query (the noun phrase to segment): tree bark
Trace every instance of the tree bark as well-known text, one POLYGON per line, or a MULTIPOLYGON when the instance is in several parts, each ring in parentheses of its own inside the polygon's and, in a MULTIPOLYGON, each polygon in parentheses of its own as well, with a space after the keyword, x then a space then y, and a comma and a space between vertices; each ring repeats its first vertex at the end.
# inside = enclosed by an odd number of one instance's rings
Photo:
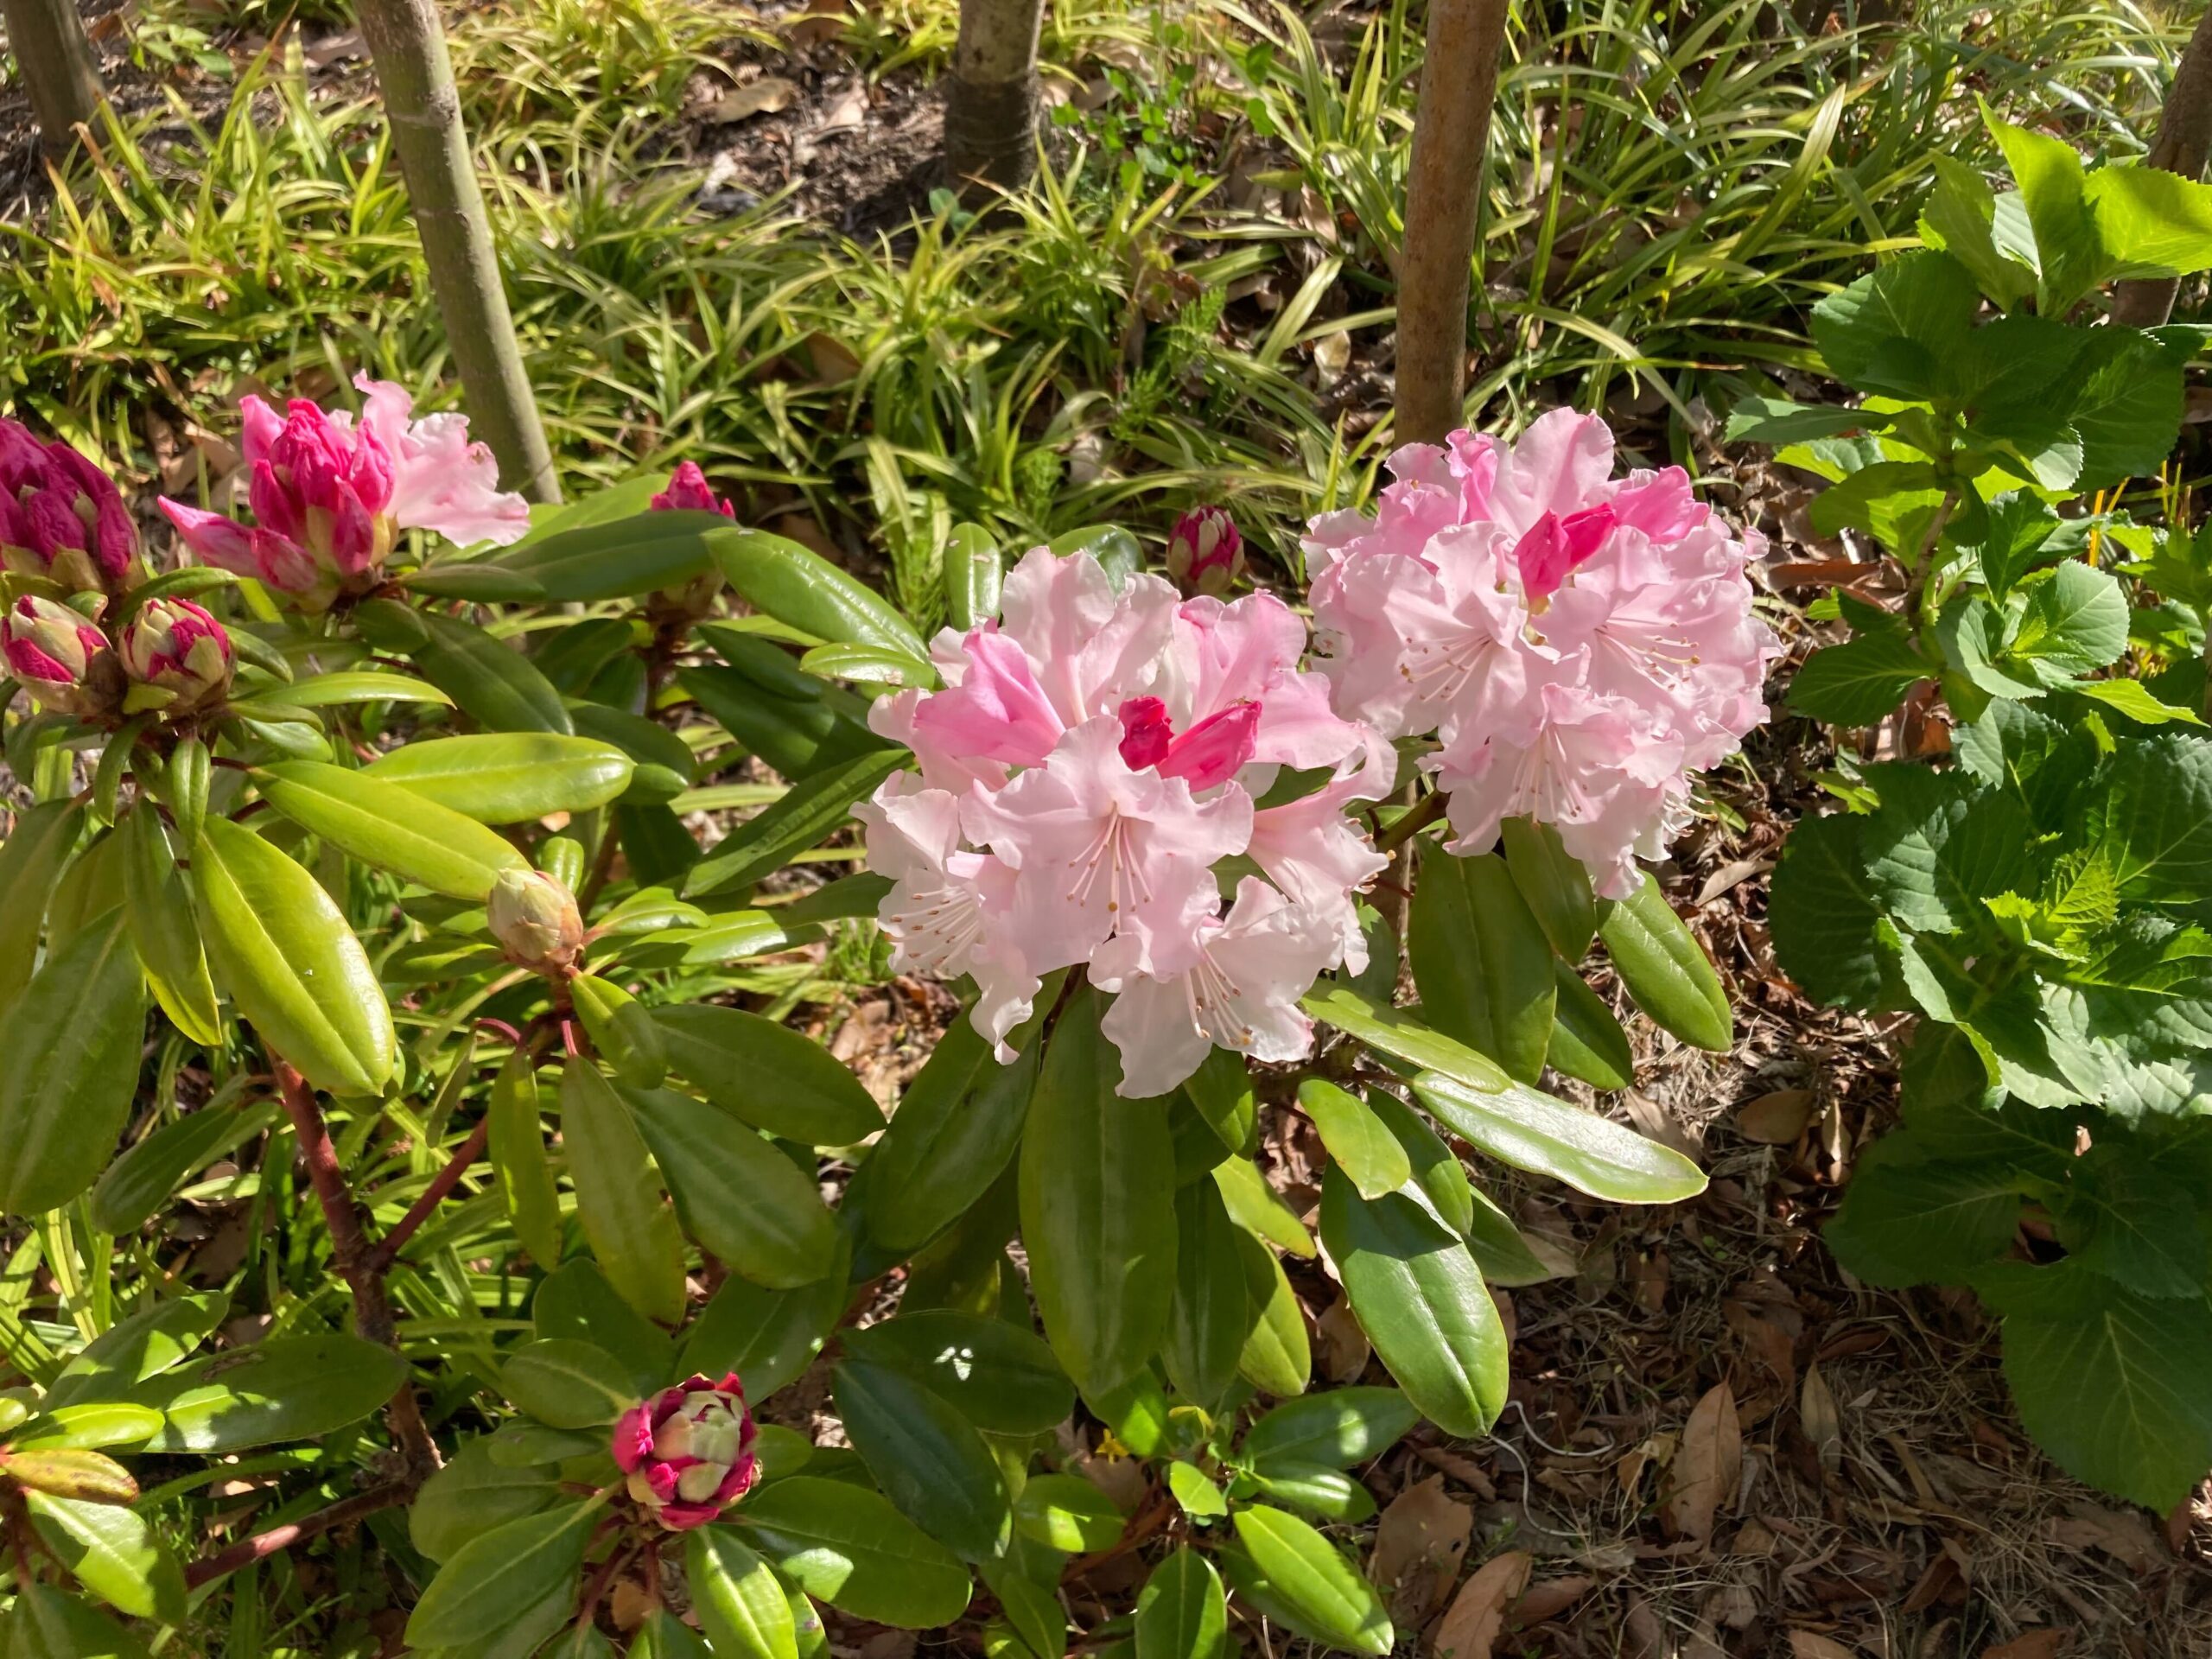
MULTIPOLYGON (((2212 154, 2212 7, 2207 7, 2184 50, 2163 106, 2158 130, 2144 163, 2195 181, 2201 177, 2212 154)), ((2113 321, 2138 327, 2158 327, 2169 320, 2178 291, 2177 277, 2130 279, 2117 285, 2113 312, 2113 321)))
POLYGON ((947 167, 963 200, 972 206, 992 194, 991 187, 1013 188, 1026 182, 1033 172, 1039 106, 1037 59, 1043 0, 961 0, 958 31, 946 98, 944 128, 947 167))
POLYGON ((1395 435, 1398 442, 1438 443, 1464 422, 1467 312, 1492 106, 1508 14, 1509 0, 1430 0, 1407 193, 1404 240, 1399 260, 1395 435))
POLYGON ((44 153, 53 162, 60 162, 76 144, 76 127, 91 123, 105 93, 95 55, 73 0, 0 0, 0 7, 20 80, 32 105, 44 153))
POLYGON ((498 460, 503 484, 538 503, 561 500, 555 467, 525 373, 461 117, 450 59, 434 0, 359 0, 358 19, 372 56, 439 308, 475 434, 488 444, 498 460))

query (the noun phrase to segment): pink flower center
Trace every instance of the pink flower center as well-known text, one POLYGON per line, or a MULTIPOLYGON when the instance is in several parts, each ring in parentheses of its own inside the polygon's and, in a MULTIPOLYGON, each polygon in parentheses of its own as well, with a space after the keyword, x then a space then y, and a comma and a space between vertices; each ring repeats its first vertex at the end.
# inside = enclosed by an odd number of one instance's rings
POLYGON ((1595 554, 1618 522, 1611 506, 1602 505, 1561 517, 1548 510, 1520 539, 1514 550, 1514 557, 1531 611, 1541 611, 1536 601, 1546 600, 1560 587, 1569 574, 1595 554))
POLYGON ((1118 749, 1122 759, 1134 771, 1153 766, 1161 776, 1185 779, 1194 791, 1224 782, 1254 756, 1261 706, 1255 699, 1242 702, 1195 723, 1179 734, 1174 733, 1163 701, 1151 696, 1126 700, 1117 711, 1125 732, 1118 749))

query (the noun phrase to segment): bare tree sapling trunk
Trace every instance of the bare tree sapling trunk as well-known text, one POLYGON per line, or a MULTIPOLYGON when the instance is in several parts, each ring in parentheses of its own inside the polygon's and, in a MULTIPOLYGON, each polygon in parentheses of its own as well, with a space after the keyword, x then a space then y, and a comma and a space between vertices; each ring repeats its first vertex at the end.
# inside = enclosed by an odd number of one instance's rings
MULTIPOLYGON (((2195 181, 2201 177, 2212 154, 2212 7, 2207 7, 2183 52, 2163 107, 2158 130, 2144 163, 2195 181)), ((2177 278, 2145 277, 2122 282, 2116 288, 2113 317, 2116 322, 2139 327, 2156 327, 2169 321, 2179 285, 2177 278)))
POLYGON ((990 194, 988 186, 1014 188, 1027 181, 1033 170, 1039 109, 1037 58, 1043 0, 960 0, 958 31, 946 98, 944 128, 947 168, 963 200, 972 203, 990 194))
POLYGON ((487 443, 498 459, 502 483, 538 503, 562 499, 552 459, 525 373, 461 117, 449 54, 434 0, 358 0, 358 20, 370 50, 437 303, 459 372, 474 433, 487 443))
POLYGON ((1510 0, 1430 0, 1407 193, 1404 240, 1399 260, 1395 435, 1398 442, 1438 443, 1462 423, 1471 276, 1492 108, 1510 0))
POLYGON ((74 148, 77 126, 91 123, 105 93, 95 55, 73 0, 0 0, 0 10, 20 80, 32 105, 45 156, 58 163, 74 148))

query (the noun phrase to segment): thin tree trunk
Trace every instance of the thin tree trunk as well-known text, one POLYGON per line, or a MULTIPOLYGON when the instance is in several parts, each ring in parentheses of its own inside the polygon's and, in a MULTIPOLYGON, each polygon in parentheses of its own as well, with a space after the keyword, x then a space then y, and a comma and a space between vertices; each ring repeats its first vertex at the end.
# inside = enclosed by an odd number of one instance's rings
MULTIPOLYGON (((2144 163, 2195 181, 2202 175, 2212 150, 2212 7, 2207 8, 2181 58, 2162 110, 2159 129, 2144 163)), ((2113 314, 2115 322, 2139 327, 2159 327, 2169 320, 2178 290, 2177 278, 2135 278, 2117 285, 2113 314)))
POLYGON ((552 460, 525 372, 466 136, 447 44, 433 0, 359 0, 358 19, 371 53, 438 305, 475 434, 487 443, 499 461, 502 483, 538 503, 562 499, 552 460))
POLYGON ((1510 0, 1430 0, 1407 194, 1404 240, 1399 260, 1395 436, 1399 442, 1437 443, 1462 423, 1471 277, 1491 113, 1510 0))
POLYGON ((971 204, 991 194, 988 187, 1014 188, 1027 181, 1033 171, 1039 106, 1037 59, 1043 0, 961 0, 958 31, 946 100, 944 126, 947 167, 963 199, 971 204))
POLYGON ((76 144, 76 127, 91 123, 105 93, 93 51, 73 0, 0 0, 0 7, 20 80, 29 99, 39 127, 41 147, 50 161, 60 162, 76 144))

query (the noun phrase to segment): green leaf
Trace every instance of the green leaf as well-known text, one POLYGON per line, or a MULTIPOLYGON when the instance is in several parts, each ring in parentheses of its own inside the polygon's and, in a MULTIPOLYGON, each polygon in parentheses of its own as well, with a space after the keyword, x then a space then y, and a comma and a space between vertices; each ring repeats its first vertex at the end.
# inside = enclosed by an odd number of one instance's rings
POLYGON ((126 1614, 181 1624, 186 1611, 185 1589, 181 1570, 173 1555, 154 1536, 144 1518, 130 1507, 58 1497, 37 1491, 25 1491, 22 1496, 38 1535, 84 1586, 126 1614))
POLYGON ((2073 486, 2078 493, 2107 489, 2137 476, 2155 476, 2176 444, 2183 413, 2183 365, 2155 338, 2125 328, 2108 327, 2090 331, 2077 370, 2084 378, 2069 415, 2082 446, 2082 460, 2073 486))
POLYGON ((1704 950, 1647 871, 1634 895, 1610 904, 1601 917, 1599 931, 1623 985, 1637 1006, 1660 1026, 1687 1044, 1716 1052, 1728 1052, 1732 1042, 1732 1020, 1726 996, 1704 950))
POLYGON ((2020 1173, 2008 1165, 1912 1160, 1910 1133, 1885 1141, 1860 1161, 1846 1192, 1843 1204, 1823 1231, 1830 1249, 1848 1270, 1871 1284, 1893 1288, 1926 1283, 1956 1283, 2005 1253, 2013 1240, 2023 1209, 2020 1173))
POLYGON ((1352 1306, 1377 1354, 1419 1411, 1452 1434, 1470 1438, 1485 1434, 1505 1402, 1506 1341, 1499 1316, 1463 1241, 1449 1235, 1411 1198, 1400 1195, 1365 1201, 1333 1167, 1325 1175, 1321 1215, 1322 1233, 1352 1306))
POLYGON ((639 1394, 626 1363, 592 1343, 569 1338, 551 1338, 525 1344, 509 1356, 499 1373, 499 1388, 508 1399, 536 1420, 556 1428, 581 1429, 613 1423, 621 1414, 639 1403, 639 1394))
POLYGON ((1555 1014, 1546 1061, 1558 1070, 1601 1090, 1626 1089, 1634 1083, 1633 1058, 1627 1034, 1612 1013, 1567 962, 1554 957, 1552 963, 1556 988, 1555 1014))
POLYGON ((2196 1197, 2187 1179, 2160 1166, 2155 1154, 2144 1146, 2104 1138, 2074 1161, 2070 1192, 2056 1209, 2059 1239, 2074 1263, 2111 1277, 2130 1291, 2149 1297, 2202 1299, 2209 1281, 2207 1238, 2199 1224, 2196 1197))
POLYGON ((717 1376, 733 1370, 741 1375, 748 1399, 760 1402, 802 1373, 838 1323, 852 1295, 842 1257, 838 1267, 815 1284, 790 1291, 773 1291, 733 1275, 719 1288, 692 1326, 683 1356, 683 1369, 717 1376))
POLYGON ((1305 1225, 1272 1187, 1249 1157, 1232 1157, 1212 1167, 1210 1173, 1231 1216, 1237 1224, 1300 1257, 1312 1257, 1317 1249, 1305 1225))
POLYGON ((814 1179, 752 1130, 715 1106, 673 1090, 620 1089, 670 1190, 686 1230, 738 1274, 773 1289, 796 1289, 813 1283, 831 1269, 838 1250, 837 1229, 814 1179))
POLYGON ((632 517, 556 531, 505 550, 485 563, 488 567, 521 576, 556 602, 588 602, 632 597, 683 585, 711 569, 715 543, 733 534, 731 521, 709 511, 647 511, 632 517))
POLYGON ((397 785, 363 773, 313 761, 289 761, 267 767, 253 774, 257 790, 276 811, 363 862, 453 898, 481 901, 502 870, 528 868, 527 861, 509 842, 480 823, 397 785))
POLYGON ((995 1434, 1018 1436, 1047 1433, 1065 1419, 1074 1405, 1075 1390, 1042 1339, 1004 1319, 944 1309, 911 1311, 846 1335, 848 1352, 908 1373, 953 1405, 976 1427, 995 1434))
POLYGON ((1846 728, 1873 725, 1897 706, 1916 684, 1936 675, 1937 669, 1920 656, 1909 636, 1901 631, 1886 630, 1859 636, 1843 644, 1822 648, 1808 657, 1792 681, 1788 696, 1791 709, 1808 717, 1846 728))
POLYGON ((165 829, 150 802, 142 801, 125 814, 118 828, 124 862, 126 912, 133 944, 158 1001, 181 1033, 205 1046, 219 1046, 226 1032, 185 884, 165 829))
POLYGON ((1110 1548, 1120 1540, 1126 1524, 1124 1516, 1105 1493, 1088 1480, 1071 1474, 1050 1473, 1031 1476, 1016 1500, 1015 1527, 1027 1537, 1071 1554, 1099 1551, 1110 1548))
POLYGON ((406 1363, 389 1349, 353 1336, 332 1332, 309 1336, 277 1338, 189 1360, 137 1387, 130 1397, 163 1413, 165 1427, 144 1447, 148 1452, 213 1454, 288 1440, 315 1439, 359 1421, 385 1403, 407 1380, 406 1363))
POLYGON ((1786 400, 1752 396, 1739 399, 1731 410, 1724 436, 1728 443, 1755 442, 1777 445, 1878 428, 1887 423, 1884 417, 1860 409, 1827 405, 1806 406, 1786 400))
POLYGON ((1169 1462, 1166 1471, 1167 1484, 1182 1512, 1192 1521, 1201 1522, 1224 1517, 1230 1513, 1227 1499, 1216 1482, 1192 1464, 1178 1461, 1169 1462))
POLYGON ((1228 1639, 1226 1602, 1218 1576, 1205 1558, 1185 1545, 1166 1557, 1153 1570, 1138 1598, 1133 1624, 1135 1659, 1220 1659, 1228 1639))
POLYGON ((645 1317, 671 1326, 681 1321, 685 1300, 683 1239, 654 1162, 628 1109, 591 1060, 573 1057, 563 1067, 560 1088, 561 1116, 565 1150, 584 1233, 599 1263, 625 1300, 645 1317))
POLYGON ((6 1630, 10 1659, 148 1659, 149 1650, 139 1638, 79 1598, 34 1583, 22 1586, 6 1630))
POLYGON ((0 1208, 18 1217, 30 1217, 64 1205, 90 1187, 113 1154, 137 1087, 145 1027, 144 981, 119 907, 52 950, 7 1017, 8 1039, 0 1045, 0 1208))
POLYGON ((1238 1360, 1239 1373, 1263 1393, 1283 1399, 1300 1394, 1306 1388, 1311 1374, 1311 1351, 1302 1310, 1277 1257, 1258 1237, 1240 1230, 1235 1243, 1255 1319, 1238 1360))
POLYGON ((2041 312, 2060 318, 2099 277, 2104 255, 2086 194, 2084 169, 2079 155, 2064 141, 1997 119, 1984 104, 1984 122, 1998 142, 2019 188, 2033 237, 2034 249, 2041 278, 2041 312))
POLYGON ((858 1201, 869 1238, 886 1249, 904 1252, 917 1249, 951 1224, 991 1187, 1010 1161, 1020 1137, 1036 1081, 1039 1046, 1032 1036, 1014 1064, 1001 1066, 969 1019, 961 1018, 947 1029, 920 1071, 908 1083, 894 1115, 870 1154, 848 1202, 858 1201))
POLYGON ((579 813, 611 803, 627 789, 634 770, 631 758, 620 749, 594 739, 550 732, 492 732, 412 742, 382 757, 363 770, 363 776, 398 785, 413 794, 483 823, 531 823, 556 812, 579 813))
POLYGON ((538 1090, 534 1065, 526 1047, 517 1047, 503 1063, 487 1096, 488 1152, 498 1177, 503 1205, 522 1246, 542 1268, 549 1270, 559 1265, 562 1243, 558 1198, 542 1133, 538 1090))
POLYGON ((2202 726, 2206 722, 2193 709, 2161 701, 2139 680, 2126 678, 2079 682, 2068 688, 2074 694, 2085 696, 2137 723, 2154 726, 2172 723, 2202 726))
POLYGON ((595 1498, 513 1519, 475 1536, 452 1555, 415 1605, 405 1628, 406 1641, 414 1648, 454 1648, 476 1652, 542 1603, 558 1595, 565 1606, 573 1605, 584 1554, 606 1500, 595 1498))
POLYGON ((598 741, 620 751, 632 761, 634 769, 620 798, 626 804, 661 804, 675 800, 693 785, 696 778, 696 760, 689 746, 674 731, 649 719, 596 702, 573 701, 569 704, 571 720, 580 738, 598 741))
POLYGON ((1368 1107, 1395 1136, 1408 1157, 1414 1189, 1448 1230, 1464 1236, 1475 1221, 1476 1197, 1465 1167, 1424 1116, 1387 1090, 1376 1089, 1369 1091, 1368 1107))
POLYGON ((410 676, 379 671, 346 671, 318 674, 286 684, 281 695, 283 702, 296 707, 315 708, 374 702, 399 701, 450 706, 451 700, 435 686, 410 676))
POLYGON ((882 1497, 844 1483, 802 1475, 778 1482, 750 1497, 741 1510, 748 1535, 778 1569, 807 1592, 859 1618, 912 1630, 950 1624, 963 1611, 973 1590, 968 1573, 956 1556, 918 1529, 882 1497))
POLYGON ((2023 1422, 2037 1443, 2069 1473, 2116 1496, 2163 1514, 2184 1499, 2212 1465, 2212 1405, 2202 1382, 2212 1371, 2212 1306, 2202 1297, 2183 1300, 2140 1297, 2074 1263, 2045 1268, 2003 1262, 1977 1276, 1974 1287, 2003 1314, 2004 1370, 2023 1422))
POLYGON ((14 830, 0 846, 0 1012, 4 1012, 31 979, 47 907, 83 828, 84 807, 73 802, 50 801, 29 806, 16 816, 14 830))
POLYGON ((2030 589, 2025 610, 2007 655, 2031 660, 2065 679, 2086 674, 2117 660, 2127 645, 2129 607, 2117 577, 2079 562, 2069 559, 2030 589))
POLYGON ((1503 857, 1516 888, 1559 955, 1570 963, 1580 962, 1594 936, 1597 924, 1595 900, 1587 872, 1580 862, 1566 851, 1555 828, 1519 817, 1506 819, 1500 827, 1503 857))
POLYGON ((668 1067, 659 1029, 645 1005, 609 980, 594 974, 580 972, 570 980, 569 987, 575 1009, 598 1053, 625 1084, 642 1090, 657 1090, 666 1077, 668 1067))
POLYGON ((1089 1392, 1109 1392, 1147 1363, 1165 1333, 1173 1285, 1174 1225, 1172 1186, 1163 1177, 1173 1157, 1163 1099, 1124 1099, 1113 1092, 1119 1066, 1100 1030, 1100 998, 1086 987, 1065 1005, 1048 1045, 1022 1144, 1019 1171, 1022 1236, 1029 1254, 1032 1284, 1052 1346, 1079 1387, 1089 1392))
POLYGON ((1923 240, 1949 253, 1970 271, 1984 294, 2000 308, 2011 308, 2035 291, 2035 271, 1998 247, 1993 230, 1996 206, 1994 194, 1976 170, 1954 156, 1937 150, 1929 156, 1936 174, 1937 184, 1923 207, 1918 227, 1923 240))
POLYGON ((455 561, 443 564, 407 571, 397 579, 410 594, 486 603, 531 603, 545 599, 543 588, 526 576, 486 563, 455 561))
POLYGON ((629 1306, 594 1261, 580 1256, 547 1275, 538 1285, 530 1304, 531 1325, 540 1339, 567 1338, 583 1341, 620 1357, 636 1395, 644 1396, 668 1379, 672 1369, 673 1346, 669 1336, 629 1306))
POLYGON ((1067 1650, 1068 1616, 1055 1591, 1018 1571, 1035 1554, 1024 1541, 1010 1559, 982 1563, 982 1571, 988 1586, 999 1601, 1006 1619, 1020 1639, 1021 1647, 1038 1659, 1064 1659, 1067 1650))
POLYGON ((1396 1638, 1389 1616, 1375 1590, 1319 1532, 1304 1522, 1281 1510, 1257 1505, 1238 1511, 1233 1518, 1238 1537, 1251 1560, 1274 1590, 1313 1631, 1332 1645, 1379 1657, 1390 1653, 1396 1638))
POLYGON ((1957 341, 1971 327, 1981 298, 1966 266, 1945 253, 1932 251, 1910 253, 1887 262, 1814 307, 1812 338, 1832 373, 1854 388, 1916 399, 1933 396, 1942 389, 1942 365, 1957 341))
POLYGON ((395 1065, 395 1040, 390 1010, 366 954, 333 900, 315 880, 284 853, 226 818, 210 817, 204 824, 193 868, 203 941, 214 976, 266 1045, 296 1067, 314 1085, 336 1094, 361 1096, 378 1095, 395 1065))
POLYGON ((885 1128, 881 1110, 849 1069, 818 1043, 787 1026, 740 1009, 707 1004, 669 1005, 652 1011, 670 1067, 720 1107, 760 1128, 805 1146, 842 1147, 859 1142, 885 1128))
POLYGON ((1553 948, 1502 859, 1491 854, 1459 858, 1434 849, 1423 857, 1408 919, 1408 955, 1428 1022, 1497 1061, 1510 1075, 1531 1083, 1541 1074, 1554 1020, 1555 987, 1550 969, 1553 948))
POLYGON ((804 671, 824 677, 856 683, 934 688, 938 683, 937 671, 927 662, 906 653, 868 645, 838 643, 817 646, 802 654, 799 664, 804 671))
POLYGON ((1238 1450, 1262 1473, 1275 1464, 1315 1464, 1332 1468, 1350 1468, 1378 1457, 1419 1421, 1421 1414, 1401 1389, 1384 1387, 1344 1387, 1287 1402, 1262 1414, 1248 1430, 1238 1450))
POLYGON ((1356 1525, 1375 1517, 1377 1507, 1372 1494, 1358 1481, 1329 1465, 1284 1459, 1239 1477, 1232 1487, 1233 1495, 1241 1499, 1256 1493, 1323 1519, 1356 1525))
POLYGON ((1199 1180, 1180 1188, 1175 1197, 1178 1238, 1175 1262, 1176 1281, 1162 1357, 1169 1378, 1180 1395, 1210 1411, 1216 1408, 1236 1376, 1239 1360, 1255 1319, 1237 1251, 1236 1230, 1213 1182, 1199 1180))
POLYGON ((870 645, 926 661, 927 647, 904 617, 890 604, 820 556, 793 541, 753 529, 716 537, 711 551, 734 590, 761 612, 820 639, 870 645))
POLYGON ((976 1428, 947 1399, 898 1368, 849 1357, 833 1370, 834 1404, 855 1447, 891 1501, 926 1534, 970 1561, 1000 1554, 1010 1536, 1011 1510, 997 1464, 976 1428))
POLYGON ((1471 1187, 1471 1220, 1464 1231, 1471 1255, 1486 1283, 1510 1287, 1540 1282, 1560 1276, 1558 1272, 1537 1255, 1511 1219, 1487 1194, 1471 1187))
POLYGON ((893 752, 863 723, 864 709, 844 708, 838 700, 852 695, 803 673, 781 652, 764 640, 746 641, 789 669, 800 683, 796 690, 780 683, 766 684, 747 672, 709 665, 680 670, 676 677, 680 687, 747 749, 785 779, 798 780, 867 754, 893 752))
POLYGON ((2087 177, 2082 192, 2113 278, 2185 276, 2212 268, 2212 187, 2158 167, 2107 165, 2087 177))
POLYGON ((972 523, 954 525, 944 553, 944 582, 947 624, 963 633, 996 617, 1000 610, 1004 563, 1001 550, 986 529, 972 523))
POLYGON ((194 1350, 229 1314, 230 1299, 225 1293, 186 1294, 156 1305, 118 1322, 74 1356, 54 1379, 43 1402, 48 1411, 83 1402, 116 1399, 129 1393, 137 1384, 170 1369, 194 1350))
POLYGON ((693 897, 724 890, 747 887, 825 839, 849 821, 854 804, 871 792, 909 759, 900 751, 878 750, 846 760, 798 782, 772 806, 732 831, 693 867, 684 883, 683 893, 693 897))
POLYGON ((2092 829, 2123 899, 2192 904, 2212 887, 2212 742, 2180 734, 2164 734, 2120 746, 2109 764, 2103 800, 2093 811, 2092 829))
POLYGON ((463 1440, 455 1454, 426 1482, 408 1510, 409 1537, 416 1549, 434 1561, 448 1561, 473 1539, 509 1522, 545 1510, 561 1497, 558 1478, 551 1467, 508 1469, 493 1461, 489 1439, 480 1436, 463 1440))
POLYGON ((1808 998, 1825 1006, 1878 1007, 1885 991, 1882 960, 1875 941, 1874 925, 1882 914, 1866 874, 1861 831, 1865 819, 1843 812, 1823 817, 1802 817, 1793 826, 1771 883, 1769 913, 1780 964, 1808 998))
POLYGON ((1411 1178, 1412 1169, 1405 1150, 1389 1128, 1358 1097, 1325 1079, 1309 1078, 1299 1086, 1298 1103, 1312 1121, 1329 1154, 1363 1196, 1376 1198, 1397 1190, 1411 1178))
POLYGON ((573 729, 558 690, 519 652, 479 626, 427 609, 410 613, 426 637, 408 652, 425 677, 488 731, 569 734, 573 729))
POLYGON ((162 1427, 161 1414, 150 1408, 127 1401, 90 1401, 72 1404, 50 1405, 44 1412, 11 1433, 8 1443, 11 1452, 104 1448, 122 1446, 135 1446, 152 1438, 162 1427))
POLYGON ((264 1102, 245 1107, 214 1103, 153 1132, 125 1150, 100 1176, 90 1197, 90 1218, 96 1230, 116 1236, 131 1234, 166 1203, 186 1179, 271 1125, 279 1115, 273 1104, 264 1102))
POLYGON ((1488 1092, 1440 1072, 1417 1074, 1413 1085, 1425 1105, 1458 1134, 1481 1150, 1517 1168, 1551 1176, 1592 1195, 1621 1203, 1662 1204, 1681 1201, 1704 1190, 1705 1179, 1694 1164, 1682 1155, 1596 1113, 1522 1086, 1488 1092))
POLYGON ((798 1643, 791 1602, 768 1565, 744 1542, 735 1529, 709 1525, 691 1532, 685 1542, 685 1565, 695 1610, 716 1655, 731 1659, 798 1659, 798 1643))

